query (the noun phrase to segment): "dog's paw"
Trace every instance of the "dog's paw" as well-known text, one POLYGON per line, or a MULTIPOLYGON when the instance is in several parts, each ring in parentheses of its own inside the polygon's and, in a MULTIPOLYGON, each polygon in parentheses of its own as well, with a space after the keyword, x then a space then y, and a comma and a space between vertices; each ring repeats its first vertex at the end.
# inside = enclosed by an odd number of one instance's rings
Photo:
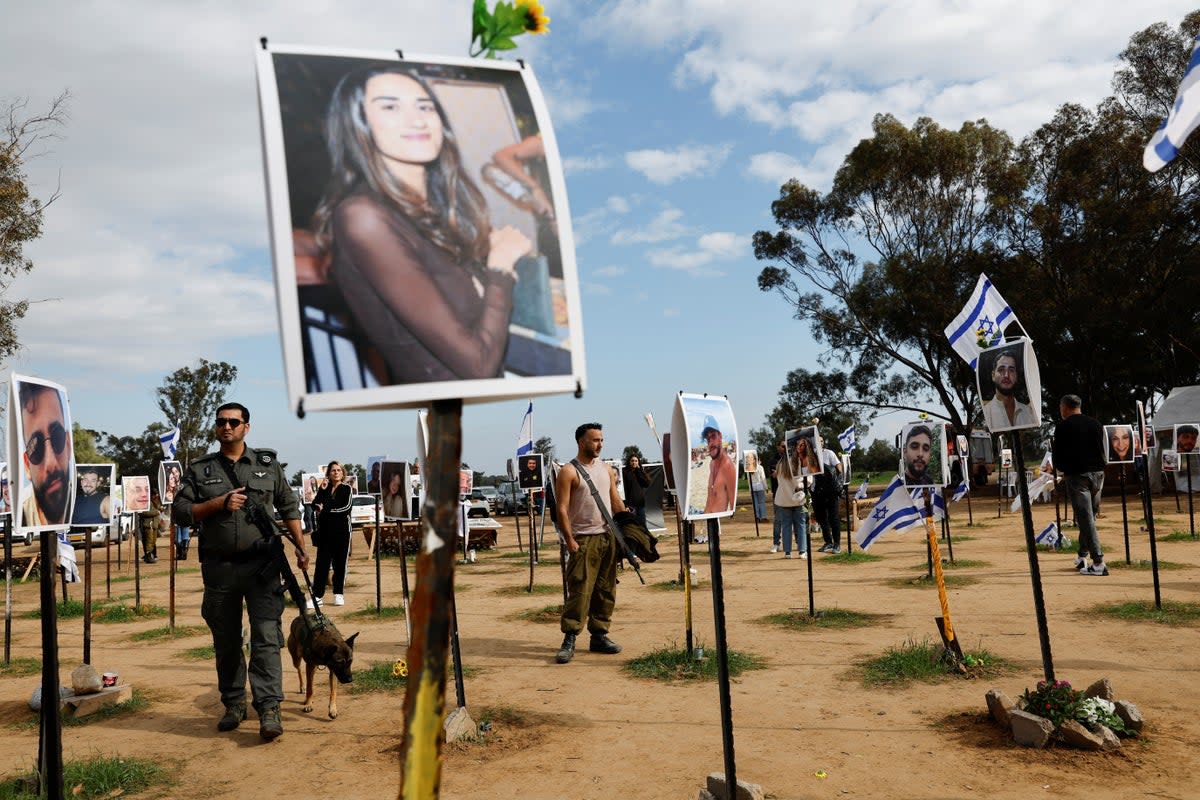
POLYGON ((312 713, 313 709, 313 707, 310 703, 309 705, 305 705, 302 709, 304 713, 312 713))
POLYGON ((329 715, 330 719, 336 719, 338 716, 338 710, 336 706, 331 706, 329 710, 329 715))

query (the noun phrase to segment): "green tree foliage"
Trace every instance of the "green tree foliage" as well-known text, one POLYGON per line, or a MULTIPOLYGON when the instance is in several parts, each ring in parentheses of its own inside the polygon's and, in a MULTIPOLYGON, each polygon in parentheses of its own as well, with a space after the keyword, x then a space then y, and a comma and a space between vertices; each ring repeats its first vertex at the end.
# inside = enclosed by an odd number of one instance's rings
POLYGON ((966 421, 963 409, 974 408, 975 389, 960 358, 950 348, 942 330, 959 309, 977 274, 1001 258, 995 240, 1005 230, 1006 210, 1021 190, 1020 174, 1012 165, 1012 139, 982 120, 949 130, 924 117, 908 128, 891 115, 880 114, 873 121, 873 136, 860 142, 846 158, 826 196, 793 180, 785 183, 771 210, 779 230, 754 234, 755 257, 772 263, 759 272, 759 289, 777 292, 826 349, 817 361, 830 372, 795 375, 797 383, 815 383, 824 390, 801 405, 821 403, 846 413, 849 408, 927 410, 962 427, 966 421), (859 248, 873 252, 870 261, 859 258, 859 248))
POLYGON ((637 457, 640 463, 646 464, 647 460, 645 456, 637 445, 627 445, 623 451, 621 459, 622 464, 627 463, 630 457, 637 457))
POLYGON ((852 467, 855 473, 860 475, 864 473, 895 473, 898 469, 900 457, 899 451, 893 443, 876 438, 867 448, 854 451, 852 458, 852 467))
POLYGON ((25 255, 24 246, 41 235, 45 210, 58 196, 57 192, 43 200, 35 196, 28 187, 24 170, 26 162, 39 154, 36 149, 40 143, 57 136, 57 132, 67 121, 69 95, 65 92, 51 101, 44 113, 29 112, 28 99, 10 101, 0 112, 0 232, 0 360, 6 360, 19 349, 17 324, 28 310, 28 300, 11 300, 7 291, 15 279, 33 269, 33 262, 25 255))
POLYGON ((751 431, 749 438, 766 463, 773 463, 775 447, 785 430, 809 425, 814 417, 819 420, 818 427, 830 447, 840 451, 836 436, 851 425, 855 425, 858 438, 863 438, 868 430, 866 409, 859 405, 840 402, 850 390, 847 384, 848 376, 843 372, 814 372, 804 369, 796 369, 789 372, 785 384, 780 390, 778 403, 768 416, 764 426, 751 431))
POLYGON ((1117 94, 1092 109, 1067 104, 1020 145, 1017 165, 1027 177, 1028 190, 1012 216, 1009 240, 1013 256, 1006 266, 1005 284, 1036 288, 1022 293, 1018 312, 1033 338, 1042 368, 1043 388, 1049 406, 1066 391, 1081 394, 1090 413, 1106 420, 1132 421, 1135 400, 1166 394, 1172 386, 1196 383, 1200 376, 1200 335, 1195 298, 1200 294, 1200 271, 1195 267, 1200 235, 1200 200, 1195 143, 1186 147, 1172 164, 1152 175, 1141 166, 1144 146, 1171 106, 1200 24, 1200 12, 1195 12, 1175 31, 1160 23, 1133 35, 1113 81, 1117 94))
POLYGON ((343 468, 348 476, 352 475, 357 476, 357 491, 361 493, 366 493, 367 489, 367 475, 365 466, 355 463, 343 462, 343 468))
POLYGON ((99 434, 95 431, 83 428, 78 422, 72 422, 72 429, 73 451, 76 464, 101 463, 103 460, 97 447, 97 438, 99 434))
POLYGON ((180 440, 177 450, 177 459, 184 463, 207 452, 212 433, 216 409, 226 401, 226 392, 237 378, 237 367, 223 361, 216 362, 200 359, 195 368, 183 367, 168 375, 156 391, 159 408, 171 424, 179 423, 181 431, 180 440))
POLYGON ((169 430, 166 425, 158 422, 151 424, 141 436, 117 436, 97 431, 97 450, 101 461, 110 461, 116 464, 118 476, 150 476, 153 485, 157 479, 158 465, 164 459, 158 437, 169 430))
POLYGON ((553 461, 555 452, 555 446, 550 437, 544 436, 538 438, 534 443, 534 451, 543 455, 545 464, 549 464, 553 461))

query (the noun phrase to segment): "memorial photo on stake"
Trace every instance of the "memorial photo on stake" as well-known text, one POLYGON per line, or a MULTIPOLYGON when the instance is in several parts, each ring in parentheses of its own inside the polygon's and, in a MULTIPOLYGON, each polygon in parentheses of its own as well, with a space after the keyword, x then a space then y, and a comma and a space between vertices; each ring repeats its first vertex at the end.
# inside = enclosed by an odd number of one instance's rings
POLYGON ((1132 425, 1115 424, 1104 426, 1106 463, 1133 463, 1135 454, 1134 430, 1132 425))
POLYGON ((124 476, 122 482, 125 512, 144 512, 149 510, 151 502, 150 480, 148 476, 124 476))
POLYGON ((518 458, 518 484, 520 489, 525 490, 541 489, 544 485, 543 476, 543 453, 529 453, 518 458))
POLYGON ((1192 458, 1196 457, 1194 452, 1196 447, 1198 434, 1200 430, 1200 424, 1194 423, 1183 423, 1174 426, 1173 435, 1173 448, 1181 458, 1186 457, 1192 458))
POLYGON ((944 453, 944 446, 942 442, 943 428, 941 424, 919 421, 906 424, 901 432, 901 473, 906 487, 942 487, 948 482, 947 468, 944 453))
POLYGON ((785 431, 784 438, 796 475, 802 478, 797 484, 807 487, 805 491, 811 491, 815 477, 822 472, 823 447, 821 443, 819 433, 814 425, 785 431))
POLYGON ((112 512, 111 492, 114 464, 78 464, 76 468, 76 495, 71 520, 71 525, 106 525, 110 523, 112 512))
POLYGON ((756 449, 748 449, 743 451, 744 471, 748 474, 755 474, 759 463, 756 449))
POLYGON ((11 508, 8 465, 6 462, 0 462, 0 515, 11 513, 11 508))
POLYGON ((160 465, 158 480, 159 493, 164 506, 172 503, 179 489, 182 476, 182 468, 179 461, 162 461, 160 465))
POLYGON ((1041 391, 1038 367, 1030 341, 1024 337, 1020 339, 980 351, 976 367, 977 386, 982 405, 984 424, 993 434, 1004 431, 1038 428, 1041 423, 1041 391))
POLYGON ((65 527, 69 524, 74 498, 75 478, 71 413, 65 389, 60 385, 36 378, 13 374, 10 379, 8 434, 9 465, 15 464, 14 528, 40 530, 65 527))
POLYGON ((395 52, 368 52, 271 46, 256 53, 277 290, 290 403, 312 409, 419 406, 436 399, 461 398, 469 402, 569 392, 586 385, 578 282, 563 172, 545 103, 530 66, 505 60, 403 59, 395 52))
POLYGON ((681 506, 686 520, 697 520, 732 515, 736 503, 738 450, 737 430, 732 410, 727 399, 723 396, 680 393, 677 398, 672 425, 672 462, 677 486, 682 497, 681 506))
POLYGON ((1162 470, 1165 472, 1174 472, 1178 470, 1179 466, 1179 460, 1177 452, 1171 449, 1167 449, 1162 451, 1161 455, 1162 459, 1162 470))
POLYGON ((381 472, 381 464, 387 459, 387 455, 378 455, 368 457, 366 466, 367 476, 367 493, 378 495, 382 493, 381 472))
POLYGON ((407 520, 412 518, 412 483, 409 463, 405 461, 385 461, 381 461, 382 514, 386 520, 407 520))

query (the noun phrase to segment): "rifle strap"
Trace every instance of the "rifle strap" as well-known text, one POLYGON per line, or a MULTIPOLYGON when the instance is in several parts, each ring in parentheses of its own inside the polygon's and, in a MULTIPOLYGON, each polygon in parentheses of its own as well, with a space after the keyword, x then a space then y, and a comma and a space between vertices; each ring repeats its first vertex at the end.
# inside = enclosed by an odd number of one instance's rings
POLYGON ((615 522, 584 466, 575 458, 570 462, 587 486, 607 526, 614 536, 623 553, 633 567, 641 582, 645 585, 645 579, 641 576, 639 561, 628 545, 620 528, 615 522))

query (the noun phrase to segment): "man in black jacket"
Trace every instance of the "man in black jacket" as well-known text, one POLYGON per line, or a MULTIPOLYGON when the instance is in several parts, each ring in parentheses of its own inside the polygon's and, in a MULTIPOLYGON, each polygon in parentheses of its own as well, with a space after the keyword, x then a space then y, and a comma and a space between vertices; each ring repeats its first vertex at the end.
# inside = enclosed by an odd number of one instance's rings
POLYGON ((1082 575, 1095 576, 1108 576, 1095 523, 1095 515, 1098 511, 1103 483, 1105 457, 1103 428, 1097 420, 1081 413, 1082 401, 1076 394, 1066 394, 1060 401, 1060 421, 1056 426, 1052 452, 1053 470, 1064 477, 1067 494, 1070 499, 1079 531, 1079 546, 1075 566, 1082 575), (1090 553, 1092 563, 1088 565, 1085 555, 1090 553))

